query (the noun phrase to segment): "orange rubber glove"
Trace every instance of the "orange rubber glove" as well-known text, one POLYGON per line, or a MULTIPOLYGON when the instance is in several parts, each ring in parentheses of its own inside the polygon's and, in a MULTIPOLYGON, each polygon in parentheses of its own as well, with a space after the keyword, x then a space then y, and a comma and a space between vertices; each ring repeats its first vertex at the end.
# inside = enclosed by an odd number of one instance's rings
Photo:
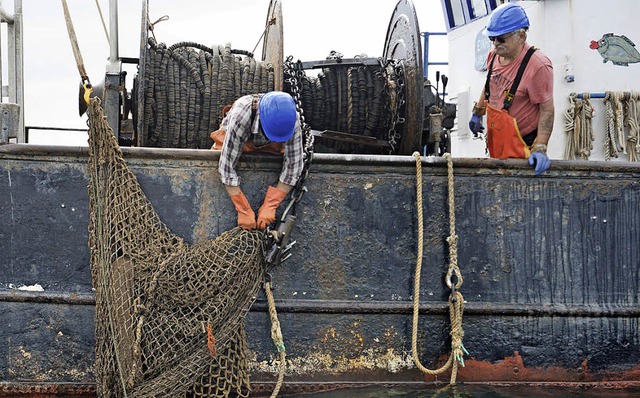
POLYGON ((240 193, 235 195, 230 196, 233 203, 238 214, 238 225, 243 229, 248 230, 256 228, 256 219, 255 214, 250 205, 247 199, 243 193, 240 193))
POLYGON ((260 208, 258 214, 258 220, 257 225, 258 229, 263 230, 270 224, 275 220, 275 216, 276 210, 279 205, 285 197, 286 193, 279 189, 269 185, 263 204, 260 208))

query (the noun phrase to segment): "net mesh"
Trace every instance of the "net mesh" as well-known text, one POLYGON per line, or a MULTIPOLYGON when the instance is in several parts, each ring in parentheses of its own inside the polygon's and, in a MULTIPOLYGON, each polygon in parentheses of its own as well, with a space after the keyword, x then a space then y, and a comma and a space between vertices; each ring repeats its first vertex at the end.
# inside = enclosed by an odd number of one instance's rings
POLYGON ((172 233, 159 217, 126 164, 113 132, 107 124, 99 99, 93 99, 89 107, 89 186, 90 208, 89 238, 92 280, 96 293, 96 312, 95 316, 97 395, 101 397, 205 397, 248 396, 250 391, 244 327, 244 318, 256 296, 264 276, 261 233, 234 228, 213 240, 191 245, 172 233))

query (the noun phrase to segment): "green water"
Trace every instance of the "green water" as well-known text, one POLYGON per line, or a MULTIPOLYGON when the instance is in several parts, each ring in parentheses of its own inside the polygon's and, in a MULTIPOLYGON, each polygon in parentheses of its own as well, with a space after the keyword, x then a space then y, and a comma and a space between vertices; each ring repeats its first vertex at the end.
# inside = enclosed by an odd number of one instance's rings
POLYGON ((633 398, 640 397, 640 387, 621 389, 612 389, 601 387, 580 388, 570 387, 555 387, 519 386, 499 387, 487 386, 459 385, 454 387, 445 387, 439 388, 430 386, 422 388, 412 387, 394 387, 390 388, 378 387, 361 388, 314 393, 285 395, 289 398, 295 397, 300 398, 312 397, 323 398, 454 398, 547 398, 554 397, 579 398, 633 398))

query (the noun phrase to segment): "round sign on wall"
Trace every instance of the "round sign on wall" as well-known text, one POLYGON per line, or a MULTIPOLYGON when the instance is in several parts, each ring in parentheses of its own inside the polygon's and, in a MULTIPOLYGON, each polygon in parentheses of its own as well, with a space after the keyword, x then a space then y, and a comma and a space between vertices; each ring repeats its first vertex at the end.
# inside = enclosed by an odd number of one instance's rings
POLYGON ((489 52, 491 50, 492 44, 489 40, 487 36, 483 34, 482 30, 476 35, 475 46, 475 69, 478 71, 487 71, 487 65, 486 63, 489 52))

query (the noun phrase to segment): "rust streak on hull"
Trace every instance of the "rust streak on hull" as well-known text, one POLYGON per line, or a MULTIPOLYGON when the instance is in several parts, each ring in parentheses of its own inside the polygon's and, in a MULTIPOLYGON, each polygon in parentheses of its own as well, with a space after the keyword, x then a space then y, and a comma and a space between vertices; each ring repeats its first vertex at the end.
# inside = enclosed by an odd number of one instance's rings
MULTIPOLYGON (((579 367, 572 369, 557 367, 527 367, 519 353, 515 352, 513 356, 504 358, 504 360, 496 363, 491 363, 473 359, 465 360, 465 367, 458 367, 458 381, 493 384, 497 382, 514 383, 524 382, 538 384, 551 383, 555 385, 566 386, 578 383, 605 383, 610 385, 622 387, 636 385, 640 385, 640 365, 626 370, 621 370, 617 372, 595 373, 590 372, 588 368, 588 360, 583 360, 579 367)), ((441 381, 446 378, 447 376, 436 377, 425 375, 423 379, 427 382, 441 381)))

